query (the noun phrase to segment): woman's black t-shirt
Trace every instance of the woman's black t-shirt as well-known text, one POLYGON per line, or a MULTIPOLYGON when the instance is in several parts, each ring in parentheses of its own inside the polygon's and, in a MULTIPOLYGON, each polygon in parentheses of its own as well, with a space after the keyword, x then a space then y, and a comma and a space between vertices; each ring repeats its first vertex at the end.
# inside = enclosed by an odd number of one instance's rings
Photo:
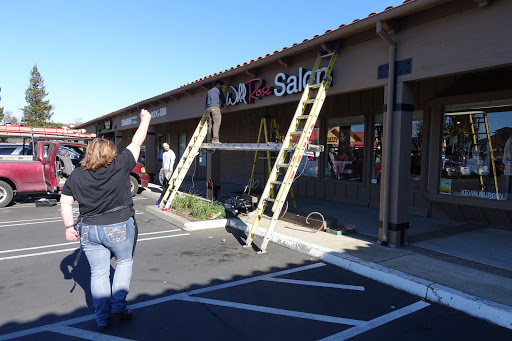
POLYGON ((130 172, 135 166, 136 162, 130 150, 125 149, 115 157, 115 160, 107 167, 102 167, 95 172, 78 167, 74 170, 68 178, 62 190, 62 194, 72 196, 79 204, 79 211, 81 216, 83 216, 83 223, 91 225, 107 225, 122 222, 127 220, 135 214, 133 207, 126 208, 105 214, 103 213, 114 208, 133 204, 131 193, 129 176, 130 172), (102 214, 94 217, 86 217, 94 214, 102 214))

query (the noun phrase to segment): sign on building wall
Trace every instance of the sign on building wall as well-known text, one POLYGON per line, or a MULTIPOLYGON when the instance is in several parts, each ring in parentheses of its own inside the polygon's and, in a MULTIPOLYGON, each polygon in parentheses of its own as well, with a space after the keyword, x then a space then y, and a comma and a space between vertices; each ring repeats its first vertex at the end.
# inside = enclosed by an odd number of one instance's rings
POLYGON ((154 118, 165 116, 167 115, 167 108, 165 107, 161 107, 153 111, 151 111, 151 117, 154 118))
MULTIPOLYGON (((267 86, 266 80, 259 78, 254 78, 244 83, 239 83, 238 86, 231 86, 226 95, 226 105, 236 105, 241 103, 250 104, 269 96, 282 96, 302 92, 311 78, 312 71, 306 71, 306 69, 301 67, 297 71, 297 75, 288 75, 284 73, 279 73, 274 76, 274 86, 267 86)), ((327 66, 316 71, 315 76, 315 85, 321 82, 327 70, 327 66)))
POLYGON ((132 116, 121 120, 121 126, 125 126, 135 124, 137 124, 137 116, 132 116))

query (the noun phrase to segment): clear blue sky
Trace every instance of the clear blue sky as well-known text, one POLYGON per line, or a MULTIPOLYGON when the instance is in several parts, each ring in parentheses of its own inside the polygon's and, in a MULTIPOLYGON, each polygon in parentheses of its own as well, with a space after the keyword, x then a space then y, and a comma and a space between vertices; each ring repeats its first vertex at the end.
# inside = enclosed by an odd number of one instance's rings
POLYGON ((0 0, 2 28, 0 32, 0 97, 0 106, 20 118, 22 108, 26 105, 25 96, 33 66, 37 65, 49 94, 46 98, 54 107, 53 122, 71 123, 80 118, 84 122, 179 87, 183 85, 302 41, 358 19, 365 18, 372 12, 382 12, 386 7, 400 5, 404 0, 328 0, 315 2, 300 0, 270 1, 175 1, 138 0, 113 1, 96 0, 82 1, 0 0))

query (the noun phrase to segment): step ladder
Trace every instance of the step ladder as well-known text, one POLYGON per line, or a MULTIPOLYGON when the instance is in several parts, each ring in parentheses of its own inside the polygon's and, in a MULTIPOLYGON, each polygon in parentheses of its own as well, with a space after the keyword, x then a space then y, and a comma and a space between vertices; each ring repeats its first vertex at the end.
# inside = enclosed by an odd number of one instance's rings
MULTIPOLYGON (((499 201, 499 195, 497 177, 496 167, 493 150, 487 115, 487 112, 477 112, 469 114, 469 120, 473 144, 471 148, 473 148, 473 155, 481 154, 482 149, 489 148, 490 160, 492 167, 496 197, 499 201), (481 125, 483 125, 485 132, 482 132, 481 125)), ((482 174, 479 170, 478 174, 480 187, 482 193, 485 189, 484 179, 482 174)), ((475 158, 478 168, 480 169, 481 163, 486 163, 479 156, 475 158)))
POLYGON ((251 247, 256 232, 259 224, 264 214, 266 206, 269 202, 273 203, 272 210, 273 214, 268 228, 261 244, 259 253, 266 253, 266 249, 282 208, 292 184, 300 162, 303 156, 326 96, 326 91, 332 83, 332 71, 339 53, 339 48, 335 47, 331 53, 327 53, 323 50, 320 50, 315 63, 308 83, 304 90, 297 108, 287 133, 284 138, 282 147, 278 155, 258 204, 257 213, 255 220, 247 237, 246 244, 244 247, 251 247), (321 83, 315 84, 316 75, 319 70, 322 62, 328 59, 328 65, 321 83), (273 190, 279 184, 279 190, 275 198, 271 198, 270 194, 273 190), (285 173, 281 180, 278 180, 281 173, 285 173))
MULTIPOLYGON (((273 117, 264 116, 261 119, 258 137, 257 142, 259 144, 261 140, 262 132, 264 136, 264 142, 268 144, 268 143, 280 141, 281 137, 278 130, 278 126, 275 118, 273 117), (268 125, 266 124, 268 119, 268 125)), ((258 155, 258 150, 256 150, 250 179, 248 189, 248 194, 251 195, 252 186, 254 182, 254 176, 258 155)), ((271 174, 273 164, 271 160, 277 158, 272 156, 272 152, 267 150, 266 153, 268 162, 267 163, 268 170, 268 174, 271 174)), ((297 207, 295 198, 292 187, 290 189, 290 194, 292 198, 294 207, 295 208, 297 207)), ((274 192, 272 187, 270 194, 270 198, 274 196, 274 192)))
POLYGON ((178 164, 169 181, 169 185, 160 202, 159 207, 163 210, 168 210, 188 171, 192 163, 199 152, 202 144, 208 132, 208 115, 206 110, 201 119, 178 164))

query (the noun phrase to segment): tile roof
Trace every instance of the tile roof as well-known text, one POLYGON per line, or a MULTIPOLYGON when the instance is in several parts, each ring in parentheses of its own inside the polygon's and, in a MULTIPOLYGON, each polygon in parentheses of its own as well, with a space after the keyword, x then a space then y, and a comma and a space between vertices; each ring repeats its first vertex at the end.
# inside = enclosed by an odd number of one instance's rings
MULTIPOLYGON (((277 50, 272 53, 269 53, 265 55, 237 65, 223 71, 218 72, 208 76, 203 77, 194 81, 183 85, 179 87, 161 94, 153 97, 161 97, 176 91, 197 83, 210 79, 212 79, 229 71, 235 70, 242 67, 249 65, 287 50, 305 43, 314 39, 316 39, 329 33, 353 24, 362 20, 367 19, 365 18, 361 19, 356 19, 350 24, 341 24, 338 28, 325 31, 323 34, 318 34, 313 37, 309 39, 307 38, 299 43, 295 43, 291 46, 287 47, 283 47, 281 50, 277 50)), ((143 100, 135 103, 126 108, 121 109, 115 112, 110 113, 89 121, 90 122, 100 120, 103 118, 125 111, 127 108, 136 106, 141 103, 151 100, 151 98, 149 99, 143 100)), ((389 6, 385 8, 383 12, 374 12, 370 13, 367 17, 368 18, 401 6, 408 3, 413 2, 418 0, 405 0, 401 5, 395 6, 389 6)), ((87 122, 81 125, 85 125, 87 122)))

